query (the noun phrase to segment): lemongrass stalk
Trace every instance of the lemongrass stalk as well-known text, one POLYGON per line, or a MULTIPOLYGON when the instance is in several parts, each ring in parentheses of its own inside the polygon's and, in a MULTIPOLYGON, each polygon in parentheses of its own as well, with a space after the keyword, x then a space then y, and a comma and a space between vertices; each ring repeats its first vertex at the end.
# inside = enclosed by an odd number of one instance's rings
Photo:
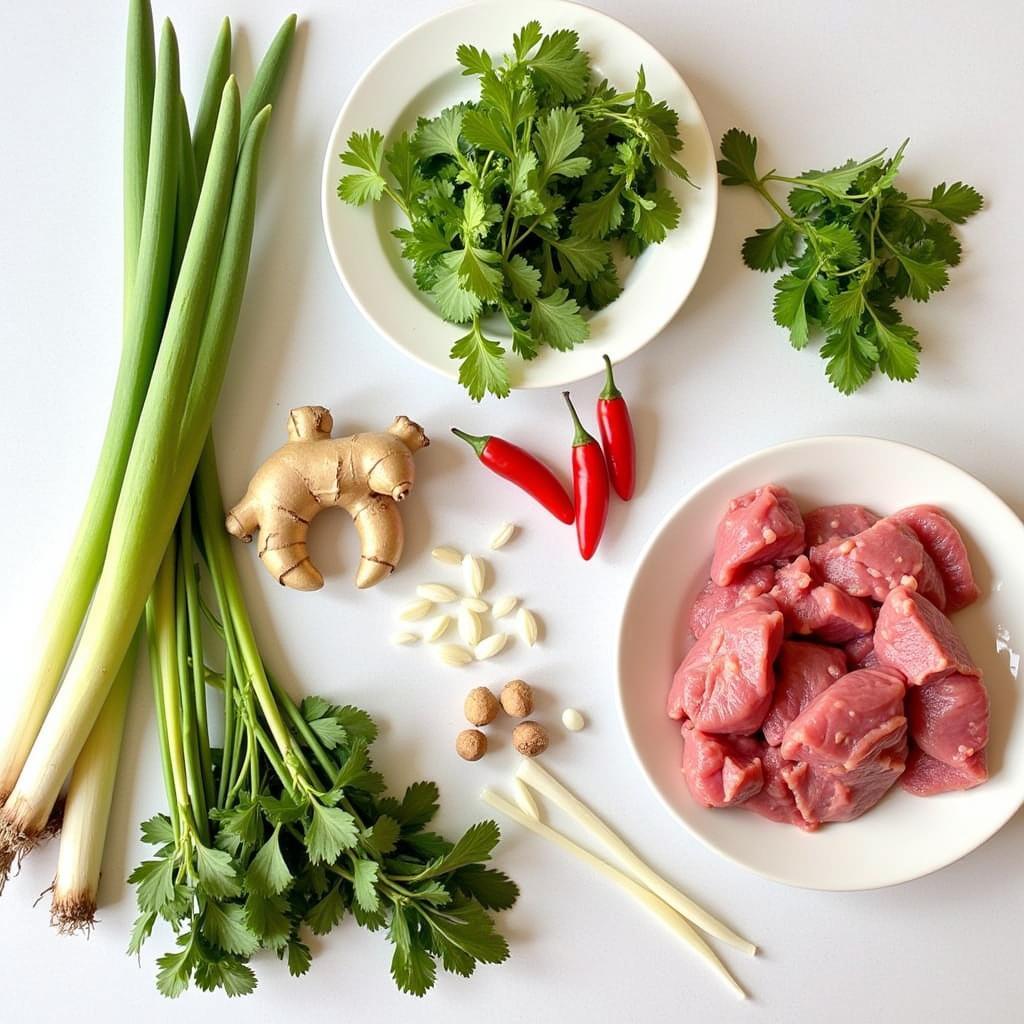
MULTIPOLYGON (((175 204, 177 139, 174 106, 179 91, 177 53, 163 54, 154 96, 152 21, 149 6, 144 0, 133 0, 130 10, 126 68, 125 123, 125 245, 126 311, 123 345, 107 427, 94 478, 70 552, 44 616, 33 672, 25 685, 25 701, 9 722, 9 733, 0 748, 0 806, 13 789, 60 682, 100 574, 120 489, 158 348, 166 307, 175 204)), ((0 870, 0 890, 6 873, 0 870)))
POLYGON ((287 16, 276 34, 259 66, 244 100, 242 110, 242 126, 249 125, 266 106, 276 102, 287 66, 294 39, 297 21, 296 14, 287 16))
POLYGON ((157 722, 157 729, 161 758, 162 774, 164 781, 170 818, 176 842, 181 832, 177 806, 172 755, 169 743, 168 726, 162 700, 162 671, 157 629, 157 610, 155 596, 151 594, 147 602, 145 616, 145 624, 151 681, 157 722))
MULTIPOLYGON (((202 182, 208 161, 221 94, 229 76, 232 50, 231 24, 226 16, 222 21, 210 60, 202 94, 197 111, 192 141, 197 178, 202 182)), ((248 125, 248 121, 242 120, 243 131, 248 125)))
POLYGON ((73 769, 67 791, 59 853, 51 904, 51 921, 62 933, 87 932, 94 926, 105 838, 110 814, 136 660, 135 655, 142 627, 137 631, 108 698, 73 769))
POLYGON ((635 881, 649 889, 679 913, 710 935, 751 956, 756 955, 757 947, 713 916, 651 869, 605 822, 534 759, 524 759, 517 770, 517 778, 549 799, 578 822, 601 842, 616 858, 635 881))
MULTIPOLYGON (((193 422, 194 435, 178 437, 190 381, 202 391, 220 389, 203 378, 193 379, 196 352, 207 334, 227 347, 233 335, 250 252, 252 211, 245 202, 236 214, 250 223, 242 253, 221 252, 233 191, 246 195, 246 181, 233 190, 240 102, 233 78, 225 88, 206 177, 139 426, 126 471, 104 563, 93 602, 64 683, 48 713, 15 788, 0 814, 0 848, 28 848, 36 842, 62 783, 86 739, 127 650, 179 512, 212 417, 215 394, 197 403, 208 415, 193 422), (213 291, 238 292, 234 318, 221 321, 217 302, 209 301, 212 278, 213 291)), ((174 50, 173 31, 166 27, 160 50, 174 50)), ((170 108, 174 115, 179 90, 175 88, 170 108)), ((255 163, 250 161, 247 178, 255 177, 255 163)), ((238 170, 246 174, 245 149, 238 170)))
POLYGON ((715 971, 740 999, 747 999, 745 992, 714 952, 686 920, 658 897, 625 874, 559 832, 522 811, 519 807, 486 787, 481 794, 481 799, 495 810, 512 819, 528 830, 560 847, 624 889, 712 966, 715 971))
POLYGON ((197 170, 190 136, 187 109, 183 96, 179 95, 178 102, 178 125, 179 137, 178 160, 178 183, 172 277, 175 279, 180 272, 192 227, 198 200, 199 188, 197 170))

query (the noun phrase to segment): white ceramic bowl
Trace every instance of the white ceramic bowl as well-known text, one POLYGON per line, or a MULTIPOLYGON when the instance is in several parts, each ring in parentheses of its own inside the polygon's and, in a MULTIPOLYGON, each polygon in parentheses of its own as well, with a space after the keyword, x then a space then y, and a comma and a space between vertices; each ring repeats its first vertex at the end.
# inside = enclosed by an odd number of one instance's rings
POLYGON ((928 452, 890 441, 851 436, 809 438, 761 451, 725 468, 685 497, 667 516, 640 557, 625 603, 619 638, 618 663, 621 706, 627 732, 645 774, 663 801, 693 834, 722 855, 769 878, 797 886, 828 890, 872 889, 913 879, 952 863, 989 839, 1024 804, 1024 706, 1018 677, 1020 648, 1024 646, 1024 526, 1012 510, 974 477, 928 452), (914 503, 934 503, 947 511, 963 532, 983 597, 953 618, 984 674, 991 698, 990 781, 975 790, 929 798, 916 798, 895 787, 879 805, 854 822, 827 825, 812 835, 738 809, 706 809, 693 802, 682 776, 679 724, 668 719, 663 708, 671 679, 683 652, 688 606, 707 577, 715 527, 729 499, 768 481, 788 486, 804 511, 822 504, 858 502, 884 514, 914 503))
MULTIPOLYGON (((476 97, 479 80, 461 76, 455 57, 456 46, 465 41, 499 54, 509 49, 513 34, 533 18, 547 30, 575 28, 598 73, 623 89, 632 89, 638 67, 644 66, 651 95, 666 102, 680 114, 681 159, 698 189, 674 178, 665 181, 684 209, 680 225, 627 269, 621 297, 590 319, 591 338, 564 354, 547 348, 531 363, 508 355, 512 387, 560 386, 600 372, 604 352, 617 363, 637 351, 660 332, 680 308, 698 278, 712 239, 717 203, 717 179, 713 144, 699 107, 680 75, 650 43, 606 14, 575 4, 555 0, 487 1, 456 8, 427 21, 397 41, 372 64, 354 88, 339 115, 327 144, 322 179, 322 210, 327 242, 336 268, 354 303, 382 335, 417 361, 450 378, 457 378, 458 364, 448 357, 452 344, 467 329, 441 321, 429 297, 418 291, 390 231, 401 224, 401 214, 385 202, 355 208, 341 202, 336 193, 338 180, 346 170, 338 160, 351 133, 377 127, 388 139, 415 127, 417 116, 434 116, 444 107, 476 97)), ((510 334, 495 330, 491 335, 509 350, 510 334)))

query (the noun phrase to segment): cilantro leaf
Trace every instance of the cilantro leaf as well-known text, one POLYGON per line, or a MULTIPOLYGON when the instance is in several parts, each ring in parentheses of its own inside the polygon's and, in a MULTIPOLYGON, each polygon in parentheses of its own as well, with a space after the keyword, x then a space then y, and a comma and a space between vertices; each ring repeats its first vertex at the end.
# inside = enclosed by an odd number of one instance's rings
POLYGON ((142 840, 150 845, 161 846, 173 843, 175 839, 173 828, 169 817, 165 814, 159 814, 143 822, 140 827, 142 840))
POLYGON ((456 59, 463 68, 462 75, 481 75, 493 69, 493 61, 487 52, 471 45, 461 43, 456 50, 456 59))
POLYGON ((478 864, 471 864, 458 869, 452 877, 452 883, 461 892, 474 899, 487 910, 507 910, 518 900, 519 887, 501 871, 478 864))
MULTIPOLYGON (((576 100, 582 97, 589 78, 589 61, 586 53, 578 48, 579 36, 574 30, 562 29, 543 37, 535 54, 525 60, 540 85, 545 88, 551 101, 557 103, 566 100, 576 100)), ((526 33, 534 22, 522 31, 526 33)))
POLYGON ((604 238, 619 227, 622 222, 624 212, 620 196, 623 187, 624 179, 620 179, 609 191, 593 200, 578 205, 571 221, 571 230, 574 235, 584 238, 604 238))
POLYGON ((517 298, 523 301, 531 301, 539 294, 540 286, 540 272, 522 256, 517 254, 511 257, 504 266, 505 273, 513 292, 517 298))
POLYGON ((292 875, 280 849, 280 825, 278 825, 250 863, 245 876, 245 884, 248 891, 264 896, 278 895, 288 888, 292 880, 292 875))
POLYGON ((880 370, 894 381, 912 381, 917 377, 919 366, 919 346, 916 340, 917 332, 909 325, 897 322, 887 324, 873 311, 868 330, 868 336, 878 350, 878 365, 880 370))
POLYGON ((585 157, 571 158, 581 145, 584 137, 578 114, 572 108, 563 106, 550 109, 538 122, 536 133, 536 145, 540 160, 540 171, 544 179, 558 174, 568 177, 580 177, 588 168, 591 162, 585 157))
POLYGON ((380 908, 380 899, 376 888, 379 866, 375 861, 360 858, 353 861, 353 889, 358 906, 368 913, 375 913, 380 908))
POLYGON ((472 825, 451 849, 437 860, 421 877, 426 878, 436 877, 464 866, 487 860, 500 838, 500 832, 495 822, 487 820, 472 825))
POLYGON ((291 924, 286 913, 287 904, 282 897, 264 897, 251 893, 246 899, 244 906, 245 921, 251 931, 257 935, 264 946, 274 949, 282 947, 288 940, 291 928, 291 924))
POLYGON ((727 186, 756 184, 759 180, 755 165, 758 145, 756 137, 733 127, 723 135, 720 145, 722 156, 716 167, 723 178, 722 184, 727 186))
POLYGON ((195 866, 199 883, 208 895, 218 899, 229 898, 240 895, 241 890, 237 868, 230 855, 225 851, 204 846, 200 843, 195 843, 195 866))
POLYGON ((626 193, 627 197, 637 199, 634 203, 634 230, 642 241, 649 244, 661 242, 667 237, 667 233, 678 225, 681 212, 680 206, 671 192, 664 188, 660 188, 651 193, 642 196, 628 189, 626 193))
POLYGON ((128 882, 137 886, 136 896, 139 910, 144 912, 159 913, 174 897, 174 884, 175 862, 168 856, 160 859, 144 861, 129 875, 128 882))
POLYGON ((292 937, 288 942, 286 951, 289 974, 293 977, 299 977, 307 973, 311 965, 312 955, 308 946, 296 937, 292 937))
POLYGON ((256 976, 250 967, 235 959, 228 957, 215 960, 206 959, 197 964, 195 974, 197 986, 205 991, 213 991, 221 988, 229 998, 249 994, 257 987, 256 976))
POLYGON ((345 904, 341 894, 339 885, 334 885, 307 913, 304 920, 314 934, 320 936, 327 934, 342 920, 345 912, 345 904))
POLYGON ((482 308, 482 301, 479 296, 465 286, 460 269, 464 257, 462 251, 451 251, 445 253, 440 260, 432 295, 443 318, 454 323, 464 323, 474 320, 482 308))
POLYGON ((826 371, 830 381, 842 394, 851 394, 868 380, 878 359, 878 352, 873 343, 861 333, 859 322, 850 320, 829 334, 821 349, 821 356, 827 360, 826 371))
POLYGON ((858 162, 851 159, 839 166, 827 171, 812 170, 799 175, 797 181, 808 187, 835 197, 844 197, 858 177, 868 168, 879 167, 884 161, 884 149, 862 161, 858 162))
POLYGON ((933 188, 930 199, 917 201, 915 205, 938 212, 952 222, 961 224, 982 208, 984 201, 983 196, 973 187, 962 182, 956 182, 949 186, 944 182, 933 188))
POLYGON ((157 987, 161 994, 169 998, 178 998, 188 987, 196 957, 192 944, 190 943, 179 952, 165 954, 157 959, 157 965, 159 969, 157 976, 157 987))
POLYGON ((781 276, 775 283, 776 294, 773 306, 774 321, 781 326, 789 328, 790 334, 790 342, 795 349, 799 350, 805 347, 809 339, 808 322, 805 303, 811 279, 792 273, 781 276))
POLYGON ((949 280, 945 264, 941 260, 921 259, 916 258, 912 251, 895 245, 890 250, 907 276, 909 282, 908 293, 914 301, 927 301, 931 294, 944 289, 949 280))
POLYGON ((397 843, 400 833, 400 825, 396 820, 386 815, 381 815, 363 838, 364 845, 374 853, 381 855, 391 852, 397 843))
POLYGON ((338 187, 338 196, 345 201, 358 206, 370 201, 379 200, 387 184, 381 172, 384 148, 384 137, 379 131, 373 129, 364 133, 351 133, 347 143, 347 149, 340 157, 342 163, 358 169, 357 173, 347 175, 340 180, 338 187))
POLYGON ((586 339, 589 335, 589 326, 580 314, 578 304, 569 297, 565 288, 558 288, 549 295, 535 300, 531 305, 530 322, 532 334, 556 350, 565 351, 586 339))
POLYGON ((528 54, 543 38, 543 30, 539 21, 532 20, 513 36, 513 49, 517 60, 521 61, 525 59, 528 54))
POLYGON ((583 238, 571 235, 567 238, 560 240, 546 234, 541 236, 556 249, 561 259, 568 263, 576 275, 584 281, 597 277, 609 262, 611 257, 610 249, 607 243, 595 238, 583 238))
POLYGON ((402 991, 417 996, 421 996, 434 986, 436 975, 436 967, 433 959, 423 944, 418 932, 410 923, 409 912, 397 907, 393 914, 389 932, 389 939, 395 947, 391 963, 391 973, 397 987, 402 991))
POLYGON ((314 800, 312 804, 312 820, 307 824, 304 841, 312 863, 332 863, 342 851, 354 847, 358 841, 358 834, 354 819, 351 814, 337 807, 327 807, 314 800))
POLYGON ((484 337, 480 325, 479 318, 475 317, 469 332, 454 342, 450 353, 452 358, 460 361, 459 379, 473 400, 480 401, 487 392, 500 397, 507 397, 510 391, 507 367, 503 361, 504 350, 500 344, 484 337))
POLYGON ((435 119, 422 119, 412 139, 412 151, 420 159, 427 159, 434 156, 445 155, 458 159, 462 155, 459 141, 464 113, 464 106, 455 106, 444 109, 435 119))
POLYGON ((794 255, 798 238, 796 230, 783 219, 770 228, 758 228, 755 233, 744 240, 741 251, 744 263, 751 269, 762 271, 778 269, 785 265, 794 255))
POLYGON ((491 302, 496 301, 500 294, 502 282, 502 273, 499 266, 500 254, 490 249, 474 245, 467 245, 462 252, 458 264, 459 281, 463 288, 485 301, 491 302))
POLYGON ((248 926, 243 905, 235 903, 221 903, 215 900, 208 900, 203 913, 202 931, 205 938, 213 944, 226 952, 246 956, 251 955, 259 948, 260 940, 248 926))

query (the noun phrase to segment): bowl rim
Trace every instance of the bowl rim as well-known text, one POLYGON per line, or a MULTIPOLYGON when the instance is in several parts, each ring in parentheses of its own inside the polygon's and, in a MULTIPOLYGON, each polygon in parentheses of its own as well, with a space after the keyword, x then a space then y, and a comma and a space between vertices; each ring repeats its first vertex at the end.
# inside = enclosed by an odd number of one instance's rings
MULTIPOLYGON (((387 330, 353 287, 345 269, 330 223, 330 201, 336 196, 331 184, 333 160, 336 156, 334 141, 359 92, 378 68, 413 37, 436 22, 453 17, 470 9, 507 8, 507 0, 469 0, 424 19, 403 33, 380 52, 353 84, 329 132, 322 166, 320 207, 323 230, 331 260, 347 294, 360 313, 376 332, 397 350, 417 363, 451 381, 458 381, 458 370, 453 360, 448 360, 443 366, 432 361, 418 351, 403 344, 391 331, 387 330)), ((710 211, 708 239, 688 287, 678 293, 679 301, 637 336, 647 335, 644 341, 629 347, 616 358, 620 362, 634 355, 660 336, 686 303, 703 274, 717 228, 719 209, 719 185, 716 172, 705 187, 710 197, 710 211)), ((674 63, 664 56, 655 44, 615 16, 576 0, 543 0, 554 10, 562 6, 586 11, 588 16, 606 23, 616 31, 626 33, 658 54, 683 90, 691 99, 700 121, 693 128, 702 130, 708 148, 714 161, 715 145, 707 120, 693 92, 674 63)), ((511 386, 511 390, 529 390, 573 384, 602 372, 601 364, 590 368, 585 360, 580 360, 579 368, 557 376, 557 381, 526 380, 511 386)))
POLYGON ((645 781, 665 810, 692 836, 708 849, 737 867, 773 882, 804 890, 820 892, 864 892, 887 888, 922 878, 951 866, 977 850, 995 836, 1024 805, 1024 797, 1001 818, 979 842, 946 862, 921 871, 911 870, 899 877, 874 885, 837 885, 827 886, 805 884, 744 862, 691 825, 673 805, 652 778, 641 754, 638 737, 634 734, 626 708, 623 659, 626 612, 635 594, 641 569, 665 531, 686 505, 725 476, 764 456, 824 444, 861 444, 865 442, 886 449, 908 450, 964 477, 983 488, 1024 531, 1024 523, 1011 507, 983 481, 966 470, 921 446, 868 434, 824 434, 792 439, 754 451, 731 461, 687 491, 659 521, 633 563, 630 579, 620 610, 615 650, 616 696, 620 721, 634 759, 645 781))

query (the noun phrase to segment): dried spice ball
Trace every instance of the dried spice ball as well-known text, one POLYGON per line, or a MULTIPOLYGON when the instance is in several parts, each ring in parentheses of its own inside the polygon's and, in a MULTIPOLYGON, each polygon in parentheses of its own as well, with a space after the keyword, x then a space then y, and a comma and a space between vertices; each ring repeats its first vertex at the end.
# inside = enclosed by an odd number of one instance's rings
POLYGON ((456 739, 456 751, 461 758, 468 761, 476 761, 482 758, 486 752, 488 744, 486 735, 476 729, 467 729, 460 732, 456 739))
POLYGON ((496 719, 499 709, 499 701, 488 687, 479 686, 470 690, 465 699, 464 706, 464 713, 467 721, 476 726, 488 725, 496 719))
POLYGON ((549 737, 547 731, 538 723, 534 721, 525 721, 516 726, 512 735, 513 746, 520 754, 526 757, 534 757, 544 752, 549 744, 549 737))
POLYGON ((504 711, 513 718, 524 718, 533 712, 534 706, 533 693, 529 684, 522 680, 517 679, 509 682, 503 688, 500 695, 500 704, 504 711))

